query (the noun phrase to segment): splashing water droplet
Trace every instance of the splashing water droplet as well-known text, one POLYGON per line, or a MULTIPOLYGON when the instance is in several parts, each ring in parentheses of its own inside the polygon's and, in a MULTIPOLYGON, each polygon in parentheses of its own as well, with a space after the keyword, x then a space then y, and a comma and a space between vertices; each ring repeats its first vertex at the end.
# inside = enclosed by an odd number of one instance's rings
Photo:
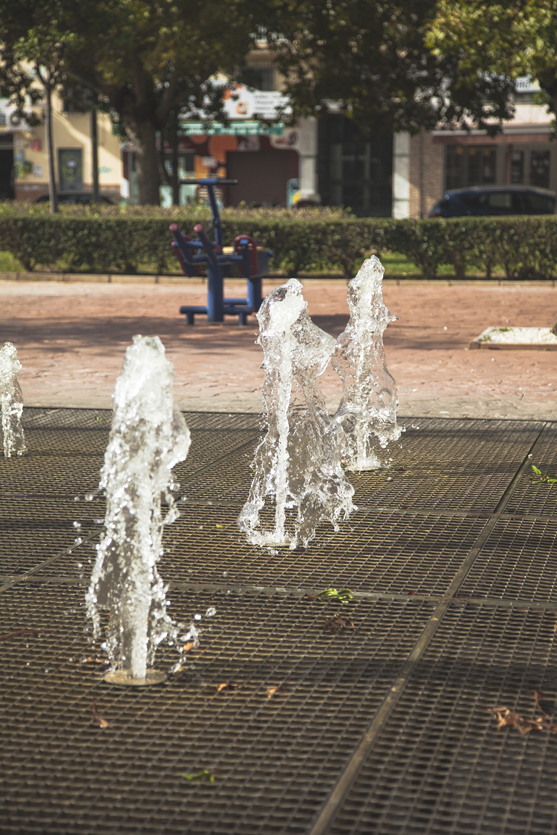
POLYGON ((388 310, 383 301, 382 292, 383 266, 375 255, 364 262, 356 277, 350 282, 348 290, 349 322, 345 330, 338 338, 332 365, 342 379, 343 385, 343 394, 339 408, 334 419, 343 428, 346 438, 345 458, 347 470, 367 470, 389 465, 390 461, 385 451, 389 443, 398 439, 402 433, 396 422, 396 388, 394 380, 387 368, 383 343, 383 333, 390 322, 396 319, 388 310))
POLYGON ((20 385, 18 381, 18 375, 22 367, 17 355, 17 350, 11 342, 5 342, 0 350, 0 397, 2 416, 3 448, 4 455, 7 459, 13 455, 23 455, 27 450, 23 429, 21 423, 21 418, 23 410, 23 397, 20 385))
POLYGON ((246 533, 249 544, 266 546, 289 545, 292 550, 300 543, 305 547, 315 535, 315 528, 322 520, 329 520, 336 528, 339 518, 346 518, 355 508, 352 501, 354 490, 342 472, 341 459, 343 435, 336 423, 329 417, 318 379, 325 369, 335 348, 334 339, 315 325, 308 316, 300 282, 291 278, 286 284, 276 288, 264 301, 257 315, 260 327, 258 342, 263 347, 265 378, 263 395, 267 432, 256 451, 253 465, 254 475, 248 499, 238 519, 240 530, 246 533), (275 499, 275 529, 260 531, 260 514, 268 496, 275 499), (290 525, 286 513, 291 509, 297 509, 296 517, 290 525))
POLYGON ((166 612, 166 589, 155 566, 162 552, 162 528, 178 516, 169 487, 173 482, 171 468, 186 458, 190 443, 189 431, 180 412, 174 408, 172 393, 174 370, 164 355, 164 347, 157 337, 137 337, 127 350, 122 371, 117 381, 114 394, 114 416, 99 487, 105 491, 107 506, 105 521, 106 532, 97 550, 97 557, 86 599, 88 615, 92 618, 95 638, 101 635, 100 608, 107 608, 111 615, 107 634, 106 647, 111 662, 116 669, 127 671, 132 679, 144 679, 148 665, 152 664, 157 645, 164 640, 174 640, 181 625, 175 625, 166 612), (166 518, 162 516, 161 499, 164 495, 168 507, 166 518))

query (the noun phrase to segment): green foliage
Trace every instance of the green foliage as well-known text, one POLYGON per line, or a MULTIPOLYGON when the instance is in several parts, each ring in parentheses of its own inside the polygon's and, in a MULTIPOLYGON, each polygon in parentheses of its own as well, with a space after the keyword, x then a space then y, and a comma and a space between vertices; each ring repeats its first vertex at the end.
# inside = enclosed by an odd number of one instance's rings
MULTIPOLYGON (((286 80, 286 90, 292 99, 296 113, 310 116, 327 112, 327 101, 335 101, 339 109, 364 129, 374 133, 407 130, 415 133, 422 128, 431 129, 442 120, 455 115, 445 92, 446 62, 433 53, 425 44, 428 23, 434 17, 437 0, 400 0, 377 3, 366 0, 330 0, 326 4, 309 0, 273 0, 275 19, 268 22, 267 39, 286 80)), ((480 84, 467 90, 470 99, 479 103, 482 92, 480 84)), ((269 3, 263 3, 263 23, 269 3)))
POLYGON ((208 769, 204 769, 194 774, 190 773, 186 773, 182 774, 183 778, 191 782, 206 782, 215 783, 215 778, 214 773, 208 769))
POLYGON ((328 588, 317 594, 317 598, 331 600, 344 604, 349 602, 353 597, 351 590, 347 588, 339 590, 332 588, 328 588))
MULTIPOLYGON (((504 101, 512 113, 513 79, 523 76, 529 76, 538 81, 541 87, 543 100, 556 112, 557 108, 557 0, 522 0, 512 3, 489 0, 439 0, 434 18, 430 22, 425 40, 432 53, 447 66, 446 78, 448 96, 461 95, 483 83, 485 87, 482 109, 484 117, 499 116, 494 103, 504 101)), ((491 125, 476 119, 476 124, 489 130, 491 125)))
POLYGON ((532 484, 538 484, 542 483, 551 484, 557 484, 557 478, 548 476, 543 474, 541 470, 535 465, 530 465, 532 466, 533 474, 529 479, 532 484))
MULTIPOLYGON (((443 220, 391 220, 353 217, 340 210, 233 209, 226 208, 221 215, 225 243, 230 244, 238 234, 250 234, 275 253, 270 268, 293 276, 302 272, 327 273, 340 270, 347 279, 352 278, 365 258, 374 253, 396 253, 412 264, 428 279, 449 275, 451 268, 458 280, 471 271, 491 275, 496 268, 512 280, 550 278, 557 273, 557 216, 531 216, 504 218, 478 217, 443 220)), ((111 273, 181 273, 171 247, 170 223, 177 222, 184 233, 192 235, 195 223, 210 224, 209 208, 202 205, 164 209, 152 207, 63 207, 55 218, 44 208, 4 204, 0 208, 0 250, 11 254, 26 271, 39 268, 76 272, 111 273)), ((386 256, 387 278, 400 268, 397 262, 386 256)))

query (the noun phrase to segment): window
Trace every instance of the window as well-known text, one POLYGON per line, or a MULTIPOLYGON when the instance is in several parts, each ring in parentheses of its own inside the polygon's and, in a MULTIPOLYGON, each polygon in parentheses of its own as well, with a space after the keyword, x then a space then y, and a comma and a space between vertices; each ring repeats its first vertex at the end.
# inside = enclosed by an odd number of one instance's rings
POLYGON ((532 149, 530 157, 530 185, 546 188, 549 188, 550 180, 550 150, 536 151, 532 149))
POLYGON ((512 151, 511 161, 510 184, 523 184, 524 180, 524 151, 518 150, 512 151))
POLYGON ((58 154, 60 190, 64 191, 80 191, 83 187, 83 171, 82 148, 75 149, 59 149, 58 154))
POLYGON ((446 190, 461 188, 474 185, 491 185, 496 183, 496 177, 497 148, 491 146, 459 145, 449 145, 446 149, 446 190))
POLYGON ((378 137, 364 135, 350 119, 336 114, 330 114, 319 120, 318 189, 324 205, 341 205, 351 208, 358 216, 390 217, 392 208, 392 136, 378 137))
POLYGON ((530 212, 536 214, 555 214, 555 202, 552 198, 536 194, 530 193, 524 196, 527 201, 528 200, 530 212))
POLYGON ((261 91, 272 91, 276 90, 275 71, 274 65, 269 64, 264 65, 252 65, 242 68, 239 74, 239 81, 242 83, 261 91))
POLYGON ((512 193, 508 192, 496 192, 485 195, 487 205, 491 208, 493 208, 510 211, 513 209, 512 193))

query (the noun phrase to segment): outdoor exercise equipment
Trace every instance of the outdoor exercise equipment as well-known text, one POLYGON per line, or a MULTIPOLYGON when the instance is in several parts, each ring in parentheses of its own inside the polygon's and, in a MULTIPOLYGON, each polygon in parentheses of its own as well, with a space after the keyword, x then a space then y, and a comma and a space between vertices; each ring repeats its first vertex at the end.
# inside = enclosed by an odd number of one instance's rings
POLYGON ((257 312, 262 302, 262 277, 267 274, 271 251, 267 250, 247 234, 237 236, 233 245, 224 247, 221 222, 214 186, 236 184, 237 180, 214 178, 180 180, 180 184, 206 187, 212 216, 211 226, 206 230, 201 223, 193 227, 198 240, 193 240, 181 232, 177 224, 173 223, 169 228, 175 238, 171 244, 185 274, 190 277, 200 274, 202 264, 207 266, 207 306, 180 306, 180 313, 185 315, 188 324, 194 324, 195 314, 206 314, 209 322, 223 321, 225 315, 238 315, 240 325, 246 325, 248 314, 257 312), (239 275, 247 279, 247 298, 224 298, 224 278, 239 275), (214 233, 214 241, 209 238, 210 233, 214 233))

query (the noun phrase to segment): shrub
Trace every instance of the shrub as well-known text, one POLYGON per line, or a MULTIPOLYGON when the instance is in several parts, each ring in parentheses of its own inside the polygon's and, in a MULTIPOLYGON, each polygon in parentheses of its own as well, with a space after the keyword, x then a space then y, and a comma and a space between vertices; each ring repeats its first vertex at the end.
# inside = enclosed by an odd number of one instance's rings
MULTIPOLYGON (((436 279, 440 266, 451 265, 458 280, 471 268, 481 269, 489 276, 498 267, 511 279, 549 277, 557 272, 557 218, 552 216, 478 217, 452 219, 398 220, 355 217, 339 209, 303 210, 226 208, 221 213, 224 240, 231 243, 238 234, 249 233, 275 252, 270 268, 284 270, 293 277, 301 272, 341 271, 345 277, 352 278, 366 256, 384 250, 399 253, 418 267, 427 279, 436 279)), ((169 209, 154 207, 79 206, 65 207, 56 215, 51 215, 43 208, 13 204, 0 204, 0 249, 12 253, 26 270, 41 268, 75 271, 136 273, 142 271, 164 273, 180 271, 170 245, 169 223, 176 222, 187 235, 196 223, 210 224, 210 213, 207 206, 199 205, 169 209)))

